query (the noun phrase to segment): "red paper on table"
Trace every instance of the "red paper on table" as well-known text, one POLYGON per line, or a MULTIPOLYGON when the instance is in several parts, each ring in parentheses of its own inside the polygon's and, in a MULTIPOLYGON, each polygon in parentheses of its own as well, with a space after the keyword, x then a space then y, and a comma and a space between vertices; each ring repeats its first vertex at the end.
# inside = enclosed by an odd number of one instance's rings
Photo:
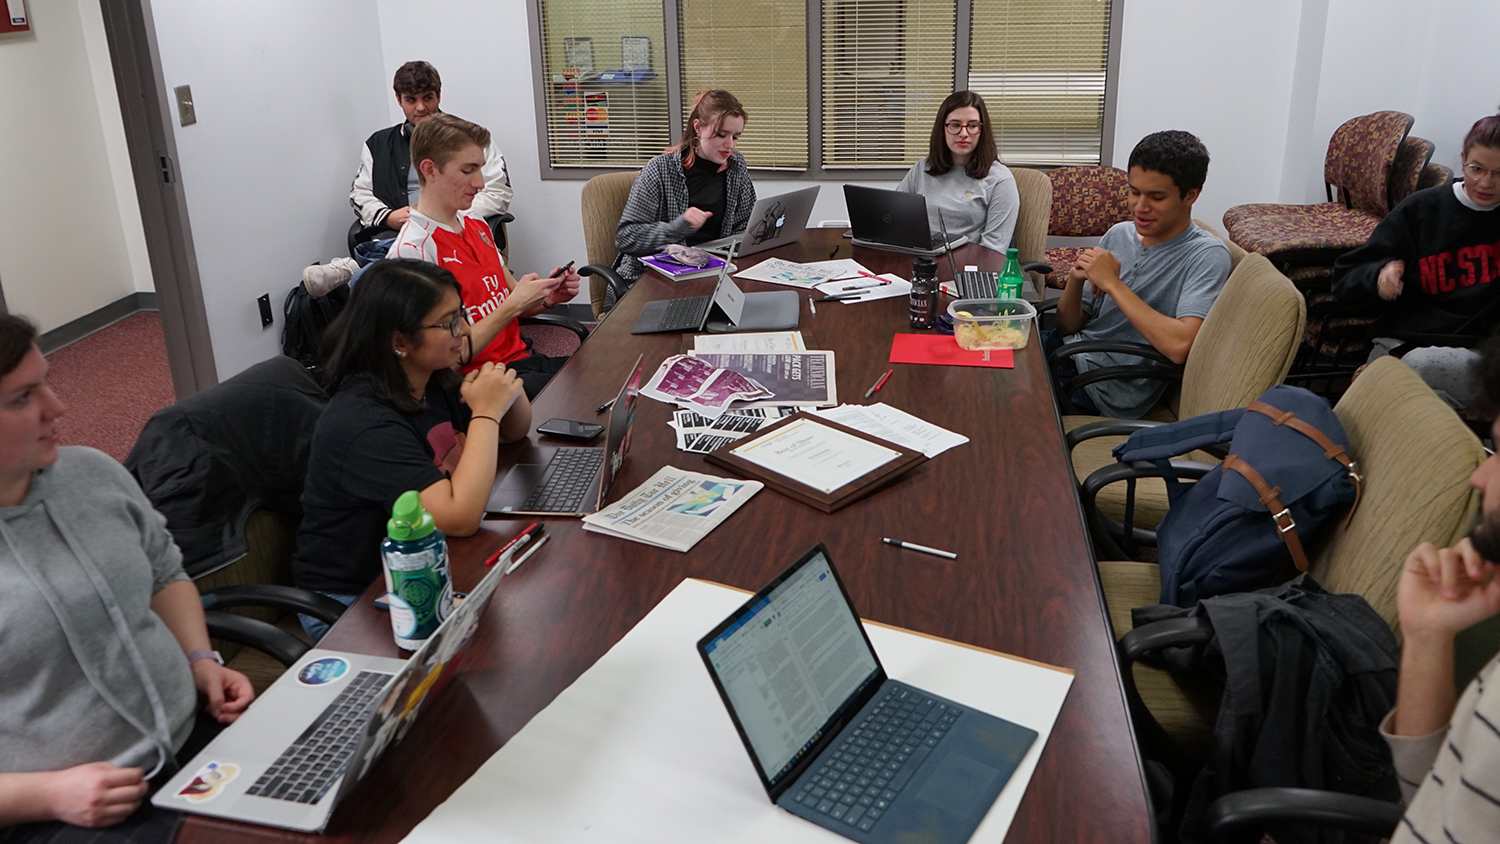
POLYGON ((927 364, 984 367, 1012 369, 1014 365, 1014 350, 1007 349, 980 351, 969 351, 960 348, 952 335, 934 334, 894 334, 890 357, 890 363, 927 364))

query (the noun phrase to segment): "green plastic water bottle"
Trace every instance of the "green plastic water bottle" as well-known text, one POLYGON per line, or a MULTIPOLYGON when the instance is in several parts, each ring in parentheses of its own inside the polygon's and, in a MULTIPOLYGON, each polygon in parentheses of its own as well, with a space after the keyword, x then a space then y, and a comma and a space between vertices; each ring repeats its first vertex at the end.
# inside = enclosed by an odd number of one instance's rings
POLYGON ((1025 280, 1020 267, 1018 249, 1010 247, 1007 251, 1007 260, 1003 271, 999 277, 998 283, 997 298, 1004 298, 1021 299, 1023 287, 1025 280))
POLYGON ((387 525, 388 537, 382 541, 381 548, 388 590, 389 612, 396 644, 404 650, 414 651, 433 634, 450 613, 453 599, 447 547, 444 534, 436 529, 433 516, 422 508, 419 492, 414 490, 403 493, 397 500, 387 525))

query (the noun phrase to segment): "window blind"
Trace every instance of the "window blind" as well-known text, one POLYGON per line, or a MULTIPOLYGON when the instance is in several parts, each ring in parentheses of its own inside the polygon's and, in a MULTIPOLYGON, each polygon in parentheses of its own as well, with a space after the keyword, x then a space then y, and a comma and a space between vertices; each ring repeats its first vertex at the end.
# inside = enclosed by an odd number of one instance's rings
POLYGON ((679 17, 684 124, 697 92, 717 87, 736 95, 750 116, 738 147, 749 168, 803 171, 808 167, 808 98, 806 13, 806 0, 681 0, 679 17))
POLYGON ((972 0, 969 87, 986 98, 1002 162, 1042 165, 1098 164, 1100 160, 1110 9, 1110 0, 972 0))
POLYGON ((929 135, 940 104, 953 89, 956 5, 942 0, 822 0, 823 164, 828 169, 908 167, 927 154, 929 135))
POLYGON ((538 0, 542 47, 548 156, 553 167, 638 167, 670 145, 667 88, 668 81, 663 12, 661 0, 612 0, 605 4, 592 0, 538 0))

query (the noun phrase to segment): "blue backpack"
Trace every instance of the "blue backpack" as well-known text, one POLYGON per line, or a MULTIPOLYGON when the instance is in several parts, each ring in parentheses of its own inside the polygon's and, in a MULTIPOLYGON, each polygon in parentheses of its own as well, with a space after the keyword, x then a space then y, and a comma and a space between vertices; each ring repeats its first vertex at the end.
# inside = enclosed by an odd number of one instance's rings
POLYGON ((1188 608, 1206 597, 1267 587, 1291 563, 1304 573, 1309 566, 1303 544, 1327 521, 1358 502, 1363 479, 1349 453, 1349 444, 1341 424, 1326 401, 1305 389, 1283 385, 1273 387, 1246 408, 1208 414, 1135 432, 1112 452, 1119 462, 1153 462, 1165 476, 1170 510, 1157 529, 1162 602, 1188 608), (1196 450, 1228 441, 1230 454, 1216 469, 1192 485, 1179 482, 1168 460, 1196 450))

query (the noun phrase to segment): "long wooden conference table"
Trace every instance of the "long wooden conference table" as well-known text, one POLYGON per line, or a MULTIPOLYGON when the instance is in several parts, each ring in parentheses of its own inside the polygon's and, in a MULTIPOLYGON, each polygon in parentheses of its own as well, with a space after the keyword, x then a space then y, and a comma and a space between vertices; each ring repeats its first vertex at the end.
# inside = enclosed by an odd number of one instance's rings
MULTIPOLYGON (((523 726, 617 642, 684 578, 700 578, 754 591, 818 541, 827 544, 859 612, 866 618, 1070 669, 1077 675, 1008 835, 1009 842, 1146 842, 1151 837, 1148 802, 1108 625, 1037 336, 1007 369, 887 364, 893 333, 909 331, 905 297, 851 305, 828 301, 812 315, 803 302, 800 328, 810 349, 834 349, 839 399, 856 403, 889 367, 896 371, 875 398, 971 438, 870 496, 830 516, 766 488, 686 554, 582 531, 576 519, 548 519, 550 542, 500 585, 457 680, 429 703, 412 729, 336 812, 326 839, 398 842, 523 726), (883 545, 883 535, 957 552, 956 562, 883 545)), ((686 334, 630 335, 641 306, 653 299, 709 293, 713 279, 675 283, 649 274, 631 290, 533 404, 536 424, 553 417, 594 420, 596 407, 613 396, 639 353, 649 375, 663 359, 691 347, 686 334)), ((609 500, 633 489, 664 464, 717 475, 723 472, 676 447, 669 405, 641 398, 630 453, 609 500)), ((798 262, 852 257, 872 270, 910 276, 911 256, 853 247, 839 229, 810 229, 799 243, 736 261, 742 269, 771 255, 798 262)), ((373 608, 374 584, 321 643, 333 649, 398 657, 387 617, 373 608)), ((530 520, 486 521, 477 536, 450 540, 454 585, 463 590, 480 580, 483 560, 530 520)), ((310 836, 193 816, 178 837, 184 843, 306 839, 310 836)), ((972 244, 956 252, 957 262, 999 271, 1004 256, 972 244)), ((785 288, 742 282, 747 291, 785 288)), ((938 277, 950 277, 944 260, 938 277)))

